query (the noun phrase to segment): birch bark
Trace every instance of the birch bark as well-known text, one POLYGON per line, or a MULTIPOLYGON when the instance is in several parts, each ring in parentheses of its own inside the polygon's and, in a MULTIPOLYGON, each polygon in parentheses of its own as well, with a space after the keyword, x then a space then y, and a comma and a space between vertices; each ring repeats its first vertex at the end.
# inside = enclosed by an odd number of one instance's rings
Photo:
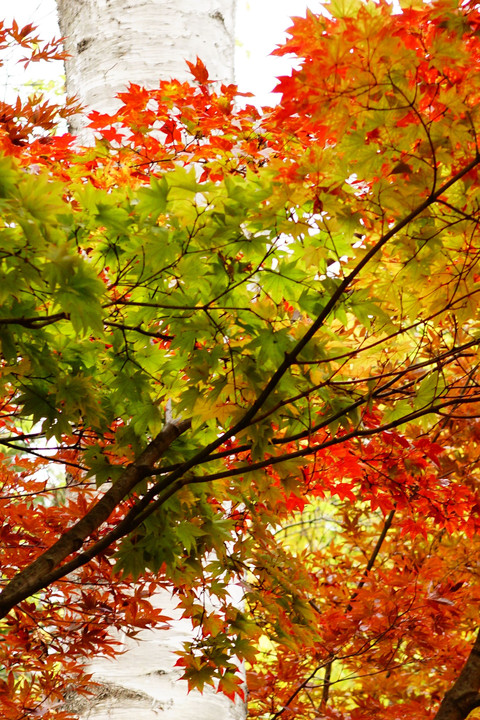
POLYGON ((175 78, 183 80, 190 76, 185 60, 195 61, 198 55, 206 65, 212 79, 232 83, 234 75, 234 42, 235 0, 57 0, 57 4, 61 34, 65 37, 65 49, 72 56, 66 63, 67 93, 76 94, 87 107, 103 112, 114 111, 119 105, 114 96, 131 81, 151 88, 157 86, 159 79, 175 78))
MULTIPOLYGON (((119 107, 114 95, 124 89, 129 81, 154 88, 161 78, 175 77, 182 80, 190 78, 185 60, 195 61, 198 55, 206 65, 212 79, 230 83, 234 74, 234 34, 235 0, 57 0, 60 29, 65 38, 65 49, 71 56, 66 65, 67 93, 76 95, 87 108, 110 113, 119 107)), ((211 720, 216 717, 225 720, 241 720, 246 716, 243 703, 235 703, 207 688, 203 695, 195 691, 188 694, 186 682, 177 680, 181 674, 174 666, 176 659, 174 652, 192 635, 190 624, 177 618, 170 631, 149 631, 140 634, 137 639, 119 638, 121 651, 114 661, 103 658, 92 659, 87 669, 99 684, 97 694, 87 703, 77 697, 72 699, 72 709, 84 720, 131 720, 138 717, 144 720, 211 720)), ((163 592, 156 595, 156 601, 168 616, 176 612, 170 594, 163 592)), ((82 129, 78 126, 71 129, 76 132, 82 129)))
POLYGON ((119 653, 115 659, 96 658, 87 666, 87 671, 93 673, 93 680, 98 684, 96 693, 87 700, 74 695, 69 709, 77 713, 81 720, 245 720, 247 707, 241 701, 234 703, 208 686, 202 694, 195 690, 187 694, 187 683, 179 679, 182 673, 174 665, 176 658, 175 653, 185 640, 191 640, 192 630, 189 622, 181 620, 171 596, 163 590, 155 598, 156 602, 168 616, 178 616, 168 631, 153 630, 141 632, 135 640, 119 636, 119 653))

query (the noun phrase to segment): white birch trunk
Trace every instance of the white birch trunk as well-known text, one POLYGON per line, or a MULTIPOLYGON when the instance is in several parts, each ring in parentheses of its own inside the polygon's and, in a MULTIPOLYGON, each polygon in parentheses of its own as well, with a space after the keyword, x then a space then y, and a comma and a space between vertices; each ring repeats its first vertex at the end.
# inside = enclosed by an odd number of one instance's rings
MULTIPOLYGON (((179 679, 182 673, 174 664, 177 659, 175 653, 182 645, 183 641, 191 639, 192 631, 189 621, 177 619, 168 631, 151 630, 141 632, 135 640, 119 636, 119 654, 113 659, 99 657, 91 661, 87 667, 87 671, 93 673, 93 679, 98 685, 96 693, 88 700, 77 696, 71 698, 67 708, 84 720, 244 720, 246 711, 245 704, 238 699, 235 704, 208 686, 202 695, 198 690, 187 693, 187 683, 179 679)), ((179 614, 167 592, 160 592, 155 600, 171 618, 179 614)))
POLYGON ((234 75, 234 38, 235 0, 57 0, 57 4, 61 34, 65 37, 65 50, 72 56, 66 63, 67 94, 75 94, 87 108, 109 113, 119 107, 115 95, 131 81, 154 89, 160 80, 174 78, 184 80, 190 77, 185 60, 195 61, 197 56, 201 58, 209 71, 211 79, 231 83, 234 75))
MULTIPOLYGON (((161 79, 176 78, 183 80, 190 78, 185 60, 195 61, 198 55, 207 66, 211 79, 229 83, 233 81, 235 0, 57 0, 60 30, 65 39, 65 49, 71 56, 66 65, 67 93, 76 95, 87 108, 105 112, 115 112, 119 104, 115 97, 130 81, 153 89, 161 79)), ((87 702, 78 697, 71 700, 70 707, 84 720, 242 720, 245 716, 245 705, 239 702, 235 704, 209 688, 202 695, 195 691, 187 694, 187 682, 178 680, 182 673, 173 667, 177 659, 174 653, 192 634, 190 623, 178 620, 169 631, 147 631, 140 633, 137 640, 121 638, 123 650, 114 661, 104 658, 93 658, 87 669, 99 685, 97 694, 87 702)), ((171 597, 165 591, 155 599, 170 617, 173 612, 171 597)), ((71 129, 78 132, 78 126, 71 129)))

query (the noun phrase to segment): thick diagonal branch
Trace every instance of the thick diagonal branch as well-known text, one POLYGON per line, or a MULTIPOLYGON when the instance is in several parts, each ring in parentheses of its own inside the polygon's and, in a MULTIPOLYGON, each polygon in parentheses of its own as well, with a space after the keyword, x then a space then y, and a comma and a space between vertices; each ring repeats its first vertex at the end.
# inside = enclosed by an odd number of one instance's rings
POLYGON ((10 581, 0 595, 0 617, 4 616, 18 603, 44 587, 44 578, 67 557, 81 547, 84 541, 103 524, 118 505, 134 488, 139 482, 150 474, 155 464, 175 439, 190 427, 190 420, 185 420, 177 423, 169 423, 151 442, 135 461, 126 467, 121 476, 111 487, 79 521, 62 535, 53 545, 10 581))

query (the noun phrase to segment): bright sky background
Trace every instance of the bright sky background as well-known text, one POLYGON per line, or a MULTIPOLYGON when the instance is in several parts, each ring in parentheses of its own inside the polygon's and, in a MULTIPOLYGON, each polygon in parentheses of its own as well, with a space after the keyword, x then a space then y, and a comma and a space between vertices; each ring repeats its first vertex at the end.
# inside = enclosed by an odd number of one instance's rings
MULTIPOLYGON (((307 6, 316 13, 321 10, 321 0, 237 0, 237 20, 236 33, 237 43, 236 66, 236 81, 241 91, 253 92, 259 104, 271 104, 275 98, 269 95, 275 84, 275 77, 287 73, 290 66, 288 59, 269 57, 270 52, 286 38, 285 31, 290 24, 290 17, 297 15, 304 16, 307 6)), ((31 23, 37 25, 42 39, 49 39, 60 34, 56 18, 55 0, 0 0, 0 19, 11 20, 13 15, 20 25, 31 23)), ((21 83, 37 79, 44 80, 55 80, 63 72, 60 64, 50 63, 33 64, 29 66, 28 75, 11 62, 0 69, 0 99, 12 99, 11 88, 18 87, 21 83)))

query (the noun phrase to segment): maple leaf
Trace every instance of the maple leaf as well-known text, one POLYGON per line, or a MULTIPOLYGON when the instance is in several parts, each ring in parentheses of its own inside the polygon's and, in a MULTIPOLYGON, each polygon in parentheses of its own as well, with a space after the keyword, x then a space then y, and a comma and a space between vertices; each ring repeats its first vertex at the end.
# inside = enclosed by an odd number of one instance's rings
POLYGON ((205 85, 208 81, 209 75, 206 67, 202 60, 197 56, 196 62, 195 64, 187 60, 186 59, 186 64, 187 64, 191 73, 194 78, 200 85, 205 85))

